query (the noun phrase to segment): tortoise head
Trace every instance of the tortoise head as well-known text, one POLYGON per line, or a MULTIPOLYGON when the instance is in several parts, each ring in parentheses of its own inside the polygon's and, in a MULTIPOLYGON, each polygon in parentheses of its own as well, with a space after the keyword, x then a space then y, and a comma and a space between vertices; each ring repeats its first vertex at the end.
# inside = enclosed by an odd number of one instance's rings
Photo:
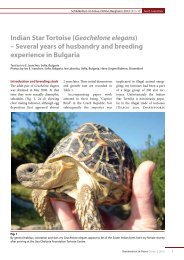
POLYGON ((30 163, 26 164, 23 164, 18 167, 16 171, 17 177, 19 182, 26 187, 30 188, 39 189, 50 189, 58 187, 62 185, 62 183, 63 173, 71 169, 75 165, 72 163, 66 163, 61 160, 57 160, 59 161, 41 163, 39 164, 30 163))

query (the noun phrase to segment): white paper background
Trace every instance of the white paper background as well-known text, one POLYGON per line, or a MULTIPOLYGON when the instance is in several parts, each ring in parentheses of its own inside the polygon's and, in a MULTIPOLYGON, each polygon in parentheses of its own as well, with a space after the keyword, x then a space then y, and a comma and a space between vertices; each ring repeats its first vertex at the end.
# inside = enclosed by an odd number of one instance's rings
MULTIPOLYGON (((0 141, 1 145, 0 152, 1 170, 0 193, 1 204, 0 225, 1 246, 7 256, 11 255, 16 259, 28 259, 37 258, 38 254, 42 254, 42 259, 50 259, 52 254, 60 258, 69 253, 69 259, 82 255, 81 259, 84 259, 88 255, 98 258, 103 256, 107 259, 112 259, 112 257, 127 257, 120 252, 124 247, 121 243, 109 240, 101 243, 97 241, 85 246, 82 245, 62 247, 58 245, 28 245, 30 246, 9 244, 9 234, 11 221, 10 212, 11 201, 10 197, 11 167, 10 162, 11 138, 9 100, 9 79, 16 79, 16 73, 10 73, 8 69, 9 62, 9 47, 10 43, 9 34, 43 34, 48 33, 53 34, 68 33, 93 34, 104 33, 108 34, 113 33, 136 33, 144 44, 144 54, 141 59, 144 64, 145 70, 137 75, 134 73, 135 78, 140 77, 150 79, 165 79, 167 87, 166 132, 166 237, 165 246, 184 246, 183 231, 184 231, 183 224, 184 215, 183 208, 183 185, 184 181, 183 166, 184 143, 183 138, 184 129, 183 124, 183 67, 183 39, 181 27, 183 19, 180 6, 181 2, 176 2, 172 6, 162 1, 138 1, 100 1, 86 2, 68 1, 63 2, 59 1, 43 1, 31 1, 31 5, 24 1, 16 1, 16 5, 12 0, 1 3, 1 7, 44 7, 93 7, 166 7, 166 15, 83 15, 77 15, 73 16, 67 15, 0 15, 1 33, 0 44, 0 62, 1 80, 0 106, 1 120, 0 141)), ((125 55, 123 62, 137 63, 140 57, 136 57, 133 51, 131 55, 125 55)), ((33 78, 41 78, 39 71, 32 74, 26 74, 22 75, 22 79, 33 78)), ((102 61, 94 56, 90 56, 89 64, 99 65, 102 61)), ((130 240, 127 248, 139 247, 139 240, 132 244, 130 240)), ((112 57, 105 62, 112 64, 116 62, 116 58, 112 57)), ((147 245, 150 248, 160 246, 157 240, 156 243, 147 245)), ((82 77, 77 72, 71 75, 75 79, 82 77)), ((95 73, 94 78, 105 78, 101 74, 95 73)), ((182 249, 174 249, 173 254, 180 254, 182 249)), ((58 73, 52 72, 52 78, 56 77, 58 80, 58 73)), ((163 253, 151 256, 163 258, 163 253)), ((167 249, 166 253, 171 254, 173 249, 167 249)), ((89 79, 88 72, 82 78, 89 79)), ((61 74, 61 79, 69 75, 61 74)), ((114 73, 115 78, 120 75, 114 73)), ((146 254, 141 257, 148 258, 146 254)), ((138 256, 132 255, 133 259, 138 256)))

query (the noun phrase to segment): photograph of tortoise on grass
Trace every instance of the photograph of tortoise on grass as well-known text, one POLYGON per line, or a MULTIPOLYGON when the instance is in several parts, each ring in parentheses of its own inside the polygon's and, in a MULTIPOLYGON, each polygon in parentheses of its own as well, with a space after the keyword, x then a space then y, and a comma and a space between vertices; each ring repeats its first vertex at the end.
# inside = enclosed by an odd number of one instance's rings
MULTIPOLYGON (((153 156, 156 152, 160 153, 163 148, 163 140, 159 140, 157 147, 151 145, 151 140, 149 142, 147 152, 152 158, 147 158, 136 168, 136 161, 140 155, 132 151, 126 141, 107 126, 92 122, 86 122, 71 130, 67 129, 66 133, 57 142, 50 155, 43 161, 35 162, 34 157, 32 162, 27 163, 27 158, 24 163, 19 165, 16 170, 16 177, 18 181, 23 187, 31 189, 30 197, 38 214, 43 220, 45 229, 56 229, 73 230, 114 230, 118 229, 127 230, 155 230, 164 228, 164 207, 155 206, 155 201, 153 179, 152 175, 157 162, 152 163, 153 156)), ((41 129, 48 135, 55 132, 59 129, 59 124, 62 124, 70 128, 71 121, 62 113, 35 113, 35 117, 32 122, 31 130, 35 140, 34 131, 38 134, 41 129), (51 122, 49 119, 58 120, 56 128, 51 129, 55 121, 51 122)), ((12 124, 14 124, 24 113, 15 113, 12 117, 12 124)), ((12 139, 15 138, 15 148, 16 146, 16 133, 12 139)), ((44 135, 40 133, 40 138, 44 139, 44 135)), ((114 116, 118 115, 115 113, 108 113, 114 116)), ((12 194, 16 190, 16 186, 12 190, 12 194)), ((16 200, 16 195, 14 195, 14 205, 16 200)), ((20 131, 26 135, 25 131, 20 131)), ((19 207, 14 206, 14 210, 19 207)), ((25 144, 29 147, 29 143, 25 144)))

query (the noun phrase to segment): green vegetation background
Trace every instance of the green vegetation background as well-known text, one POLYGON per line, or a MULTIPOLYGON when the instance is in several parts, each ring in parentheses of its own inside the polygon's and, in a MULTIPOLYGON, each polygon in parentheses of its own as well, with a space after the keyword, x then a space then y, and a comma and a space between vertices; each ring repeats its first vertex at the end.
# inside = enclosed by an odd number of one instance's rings
MULTIPOLYGON (((11 174, 12 178, 12 194, 13 196, 22 200, 31 201, 30 194, 31 194, 31 190, 25 188, 18 183, 16 177, 16 169, 20 164, 28 162, 43 162, 52 151, 58 141, 69 133, 73 123, 74 113, 67 117, 62 113, 50 112, 52 113, 36 113, 34 118, 30 119, 29 113, 12 113, 11 117, 12 127, 12 170, 11 174), (18 133, 14 134, 14 128, 20 117, 24 117, 27 127, 20 129, 18 133)), ((151 160, 155 162, 156 166, 153 176, 153 181, 155 200, 155 209, 159 223, 162 229, 166 228, 164 222, 165 217, 164 213, 165 203, 165 139, 164 137, 156 143, 152 143, 152 139, 148 132, 148 137, 145 141, 146 145, 146 149, 142 150, 133 150, 135 161, 137 167, 142 161, 151 160)), ((24 208, 12 201, 12 224, 18 225, 22 227, 33 224, 42 224, 43 222, 34 209, 24 208)), ((126 216, 127 212, 123 212, 126 216)), ((118 214, 124 214, 122 212, 118 214)))

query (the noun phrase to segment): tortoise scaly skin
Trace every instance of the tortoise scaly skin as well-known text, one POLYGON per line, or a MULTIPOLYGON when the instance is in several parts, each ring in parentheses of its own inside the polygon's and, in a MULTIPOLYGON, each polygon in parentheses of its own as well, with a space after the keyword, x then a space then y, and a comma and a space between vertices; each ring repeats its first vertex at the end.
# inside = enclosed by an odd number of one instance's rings
POLYGON ((99 205, 125 204, 129 202, 131 195, 132 183, 133 175, 135 171, 135 167, 133 155, 128 145, 117 135, 109 128, 93 123, 84 124, 64 138, 60 140, 51 154, 43 164, 35 164, 31 163, 22 165, 17 168, 17 178, 24 186, 34 189, 32 193, 32 199, 36 209, 43 218, 48 229, 52 229, 57 220, 56 215, 50 203, 50 197, 54 197, 60 200, 66 201, 74 203, 82 229, 89 230, 100 230, 104 228, 103 223, 98 208, 99 205))

